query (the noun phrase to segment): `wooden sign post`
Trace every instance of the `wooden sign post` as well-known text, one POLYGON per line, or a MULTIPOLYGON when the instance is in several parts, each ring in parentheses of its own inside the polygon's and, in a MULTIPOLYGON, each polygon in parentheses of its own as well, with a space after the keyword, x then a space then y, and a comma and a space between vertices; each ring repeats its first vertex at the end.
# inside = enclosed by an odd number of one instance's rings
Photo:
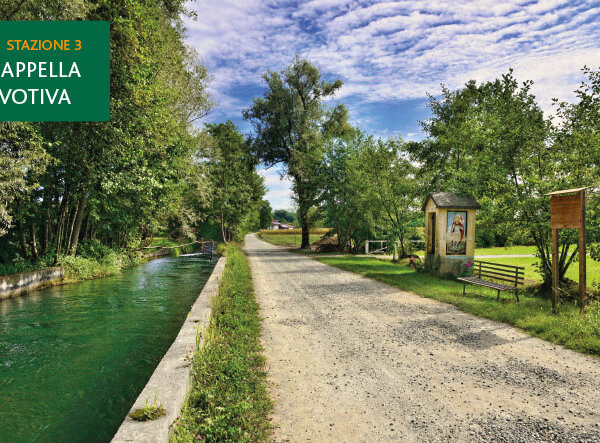
POLYGON ((586 234, 585 211, 585 200, 586 188, 580 188, 576 189, 564 190, 550 193, 551 213, 552 245, 552 288, 553 296, 552 300, 553 310, 556 313, 559 287, 558 232, 559 229, 570 228, 579 229, 579 277, 580 309, 582 313, 585 309, 586 295, 586 234))

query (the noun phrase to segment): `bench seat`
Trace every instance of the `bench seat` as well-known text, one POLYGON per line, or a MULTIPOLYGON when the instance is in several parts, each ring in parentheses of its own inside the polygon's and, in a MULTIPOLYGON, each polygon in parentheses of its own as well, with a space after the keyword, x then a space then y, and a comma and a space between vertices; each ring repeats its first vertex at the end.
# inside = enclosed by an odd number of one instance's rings
POLYGON ((509 291, 514 293, 519 303, 518 285, 522 285, 524 280, 524 268, 515 266, 478 261, 473 261, 473 272, 474 276, 470 277, 461 277, 456 280, 463 282, 463 295, 465 295, 466 283, 494 289, 498 292, 497 300, 499 300, 501 291, 509 291), (509 285, 490 280, 498 280, 510 282, 513 285, 509 285), (490 278, 485 281, 482 277, 490 278))
POLYGON ((475 277, 465 277, 463 278, 458 278, 458 280, 468 283, 491 288, 496 289, 502 291, 514 291, 519 289, 515 287, 480 279, 475 277))

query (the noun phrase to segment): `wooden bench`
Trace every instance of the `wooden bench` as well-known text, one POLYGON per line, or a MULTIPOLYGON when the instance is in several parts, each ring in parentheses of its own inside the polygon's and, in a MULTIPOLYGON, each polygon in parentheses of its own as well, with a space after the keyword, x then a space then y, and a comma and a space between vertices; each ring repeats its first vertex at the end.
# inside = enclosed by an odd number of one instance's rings
POLYGON ((457 279, 463 282, 463 295, 465 295, 465 288, 467 283, 495 289, 498 293, 497 300, 500 300, 500 291, 510 291, 514 293, 519 303, 518 286, 524 284, 524 267, 515 266, 475 260, 472 263, 473 277, 461 277, 457 279), (511 283, 510 285, 496 282, 498 281, 511 283))

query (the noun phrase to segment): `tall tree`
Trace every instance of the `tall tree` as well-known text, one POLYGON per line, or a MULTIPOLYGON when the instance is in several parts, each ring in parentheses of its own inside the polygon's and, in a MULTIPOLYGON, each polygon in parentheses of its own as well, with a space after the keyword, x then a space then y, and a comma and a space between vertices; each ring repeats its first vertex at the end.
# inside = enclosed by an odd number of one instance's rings
POLYGON ((262 178, 257 174, 255 159, 243 137, 232 121, 218 124, 206 124, 206 131, 210 136, 207 148, 206 170, 211 186, 212 192, 209 205, 209 209, 213 216, 218 219, 221 231, 222 241, 227 242, 241 235, 241 231, 251 213, 257 211, 265 192, 262 178))
POLYGON ((332 227, 338 241, 338 247, 342 250, 363 243, 374 230, 373 206, 368 197, 369 188, 372 184, 361 179, 362 167, 360 156, 366 145, 374 143, 373 137, 368 137, 358 129, 341 137, 336 138, 327 142, 323 159, 318 169, 320 189, 320 207, 325 216, 326 225, 332 227))
POLYGON ((292 187, 298 208, 298 215, 302 230, 302 248, 309 248, 309 209, 316 204, 318 189, 314 172, 321 159, 324 142, 328 137, 339 135, 348 129, 346 108, 341 104, 329 109, 325 107, 323 100, 334 95, 342 86, 341 80, 330 82, 323 80, 320 71, 307 60, 296 57, 295 62, 279 73, 270 71, 263 76, 267 86, 264 96, 255 98, 252 107, 244 112, 244 118, 252 122, 255 132, 252 142, 252 147, 256 156, 269 167, 280 163, 284 165, 285 173, 293 179, 292 187))
POLYGON ((360 165, 358 180, 368 185, 365 189, 366 198, 372 205, 379 228, 386 236, 392 245, 393 259, 407 256, 410 250, 407 240, 414 235, 416 223, 420 215, 420 206, 422 195, 422 190, 415 177, 417 169, 407 158, 407 154, 403 150, 404 142, 399 138, 390 138, 386 140, 379 139, 365 145, 359 154, 358 160, 360 165), (396 244, 401 247, 397 250, 396 244))
POLYGON ((585 66, 582 71, 587 78, 575 92, 576 102, 557 102, 557 124, 553 132, 554 147, 565 155, 561 163, 576 176, 574 181, 583 186, 591 186, 595 192, 588 193, 587 212, 587 234, 588 240, 591 244, 591 256, 596 260, 600 260, 600 200, 596 191, 600 185, 598 178, 600 174, 600 67, 595 70, 585 66))

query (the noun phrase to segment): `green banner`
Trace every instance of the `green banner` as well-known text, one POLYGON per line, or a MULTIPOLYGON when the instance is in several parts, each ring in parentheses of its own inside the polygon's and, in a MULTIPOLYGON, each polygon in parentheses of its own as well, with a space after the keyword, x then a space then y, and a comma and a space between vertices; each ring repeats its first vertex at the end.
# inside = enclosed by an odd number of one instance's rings
POLYGON ((0 22, 0 121, 107 121, 110 117, 110 26, 108 22, 98 21, 76 21, 70 22, 52 21, 0 22))

